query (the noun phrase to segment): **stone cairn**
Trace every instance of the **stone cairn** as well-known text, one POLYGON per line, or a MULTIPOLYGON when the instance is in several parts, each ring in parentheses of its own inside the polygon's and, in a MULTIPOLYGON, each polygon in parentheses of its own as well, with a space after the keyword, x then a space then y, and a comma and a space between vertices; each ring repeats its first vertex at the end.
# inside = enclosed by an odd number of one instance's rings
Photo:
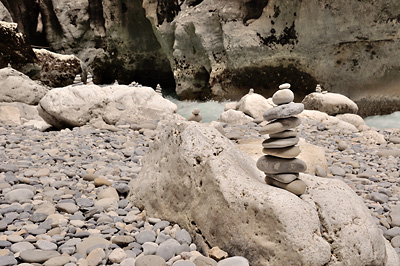
POLYGON ((89 85, 93 85, 94 84, 93 81, 93 75, 89 72, 88 71, 87 80, 86 84, 89 85))
POLYGON ((75 77, 75 78, 73 82, 73 86, 82 85, 83 85, 82 79, 80 74, 77 74, 75 77))
POLYGON ((301 119, 295 116, 301 113, 304 109, 303 103, 293 103, 294 95, 290 88, 290 84, 286 83, 279 86, 279 90, 273 95, 272 100, 277 106, 268 110, 263 114, 263 118, 270 123, 260 129, 260 135, 269 134, 269 138, 265 139, 262 144, 264 155, 257 162, 258 169, 264 172, 266 176, 265 179, 266 183, 286 190, 298 195, 304 194, 307 185, 302 180, 298 179, 299 173, 306 170, 306 163, 296 157, 300 154, 300 149, 297 145, 299 141, 297 134, 293 129, 301 124, 301 119))
POLYGON ((161 84, 157 84, 156 89, 155 88, 156 93, 157 93, 162 96, 162 89, 160 85, 161 84))
POLYGON ((197 108, 192 111, 192 115, 188 118, 188 122, 189 121, 201 122, 202 118, 201 113, 200 115, 200 110, 197 108))

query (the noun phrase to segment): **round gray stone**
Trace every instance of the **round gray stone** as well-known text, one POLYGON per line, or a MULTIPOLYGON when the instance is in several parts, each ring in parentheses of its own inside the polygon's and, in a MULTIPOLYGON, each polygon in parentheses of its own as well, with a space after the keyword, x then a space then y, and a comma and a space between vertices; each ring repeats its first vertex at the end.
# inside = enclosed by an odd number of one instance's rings
POLYGON ((137 243, 142 244, 146 242, 154 242, 156 239, 156 235, 154 231, 150 230, 143 230, 135 236, 136 242, 139 242, 137 243))
POLYGON ((161 257, 156 255, 144 255, 146 256, 139 257, 135 262, 135 266, 164 266, 166 265, 166 261, 161 257))
POLYGON ((33 198, 34 194, 31 190, 23 188, 19 188, 21 189, 15 189, 6 193, 5 195, 5 199, 9 202, 22 202, 27 200, 31 200, 33 198))
POLYGON ((52 258, 60 255, 58 252, 54 251, 44 251, 37 249, 33 249, 35 250, 24 250, 20 252, 20 256, 23 261, 31 263, 42 263, 52 258))
POLYGON ((57 250, 57 246, 56 244, 46 240, 38 240, 36 243, 36 245, 39 249, 44 250, 57 250))
POLYGON ((297 159, 287 159, 275 157, 273 156, 266 155, 261 157, 257 160, 257 165, 258 169, 266 173, 270 174, 291 173, 295 173, 304 172, 307 168, 306 164, 301 160, 296 158, 297 159))
POLYGON ((35 249, 34 245, 28 242, 21 242, 13 244, 10 248, 10 250, 15 253, 20 252, 23 250, 31 250, 35 249))

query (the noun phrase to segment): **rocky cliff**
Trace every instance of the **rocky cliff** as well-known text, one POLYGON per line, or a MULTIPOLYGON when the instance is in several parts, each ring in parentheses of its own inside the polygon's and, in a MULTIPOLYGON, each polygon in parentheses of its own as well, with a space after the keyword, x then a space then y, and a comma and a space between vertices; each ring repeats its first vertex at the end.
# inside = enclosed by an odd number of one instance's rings
POLYGON ((275 0, 240 0, 228 1, 194 0, 90 1, 84 0, 76 1, 66 0, 22 1, 0 0, 10 12, 14 21, 19 23, 22 31, 35 43, 41 43, 59 52, 75 53, 93 69, 96 82, 104 83, 111 82, 115 79, 127 83, 135 80, 151 86, 160 83, 165 87, 176 86, 176 92, 180 97, 189 99, 210 98, 220 99, 225 98, 237 99, 252 87, 258 93, 269 97, 283 81, 297 85, 294 89, 299 100, 314 90, 316 84, 320 83, 324 89, 345 94, 354 100, 386 102, 392 107, 399 101, 393 97, 399 97, 400 62, 398 53, 400 28, 400 2, 393 0, 366 0, 362 1, 320 0, 279 1, 275 0), (27 14, 32 21, 27 21, 27 14))

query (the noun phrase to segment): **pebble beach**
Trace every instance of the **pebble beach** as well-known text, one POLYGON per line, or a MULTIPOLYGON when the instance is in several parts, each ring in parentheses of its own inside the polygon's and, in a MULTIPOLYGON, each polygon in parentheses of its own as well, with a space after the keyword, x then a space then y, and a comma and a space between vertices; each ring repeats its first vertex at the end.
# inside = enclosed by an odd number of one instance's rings
MULTIPOLYGON (((86 126, 56 131, 42 132, 28 127, 0 125, 0 265, 138 265, 176 265, 180 266, 201 265, 234 265, 246 265, 246 259, 235 254, 225 254, 220 250, 211 258, 202 256, 189 233, 172 222, 148 216, 145 211, 133 205, 126 198, 129 191, 129 182, 137 176, 141 169, 141 160, 157 136, 156 124, 148 123, 143 125, 120 125, 111 130, 98 129, 86 126)), ((342 180, 350 186, 364 201, 382 232, 400 254, 400 191, 399 185, 400 145, 400 129, 378 130, 385 138, 385 143, 380 144, 370 143, 357 133, 326 127, 313 120, 304 119, 299 127, 299 136, 312 144, 325 148, 328 171, 320 170, 319 175, 342 180)), ((256 122, 241 126, 225 125, 226 135, 234 141, 247 138, 261 138, 256 122)))

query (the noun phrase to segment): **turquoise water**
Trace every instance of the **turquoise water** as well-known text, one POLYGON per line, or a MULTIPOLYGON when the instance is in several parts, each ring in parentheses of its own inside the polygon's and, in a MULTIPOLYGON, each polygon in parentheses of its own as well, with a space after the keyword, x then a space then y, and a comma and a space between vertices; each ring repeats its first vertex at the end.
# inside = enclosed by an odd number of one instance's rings
MULTIPOLYGON (((188 101, 180 101, 173 97, 167 96, 166 98, 171 101, 178 105, 178 113, 187 119, 195 108, 199 108, 201 116, 203 117, 202 122, 209 122, 218 120, 220 115, 224 110, 225 104, 229 102, 206 101, 208 102, 188 101)), ((381 115, 368 117, 364 119, 366 124, 371 127, 374 127, 379 129, 400 128, 400 111, 387 115, 381 115)))
POLYGON ((387 115, 380 115, 368 117, 367 116, 364 120, 367 125, 371 127, 375 127, 379 129, 400 128, 400 111, 387 115))
POLYGON ((174 98, 168 96, 165 98, 175 103, 178 107, 178 113, 187 119, 191 115, 193 110, 197 108, 199 109, 202 116, 202 122, 208 122, 215 121, 219 119, 221 113, 224 112, 224 109, 226 102, 209 101, 205 102, 189 101, 180 101, 174 98))

